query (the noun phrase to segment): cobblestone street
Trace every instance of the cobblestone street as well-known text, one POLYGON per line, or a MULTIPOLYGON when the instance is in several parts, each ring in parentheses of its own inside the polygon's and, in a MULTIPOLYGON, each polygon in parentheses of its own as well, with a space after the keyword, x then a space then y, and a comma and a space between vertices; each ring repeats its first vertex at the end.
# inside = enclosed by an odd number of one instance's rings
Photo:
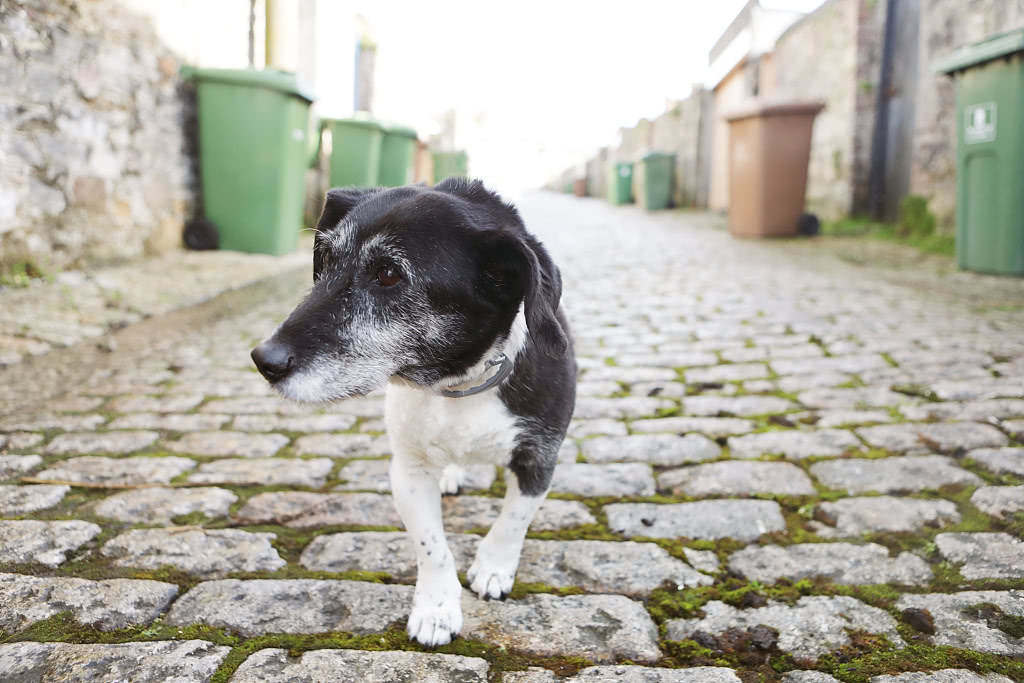
MULTIPOLYGON (((462 637, 432 653, 404 635, 416 566, 390 497, 381 395, 314 410, 275 398, 252 366, 248 351, 290 312, 310 280, 308 268, 283 280, 288 285, 200 326, 154 336, 146 345, 122 345, 62 396, 0 417, 0 681, 398 681, 444 683, 658 683, 752 681, 1003 682, 1024 679, 1024 296, 1018 282, 958 273, 882 272, 799 242, 739 242, 717 227, 721 219, 689 212, 648 213, 554 194, 535 194, 521 204, 527 226, 547 244, 563 271, 565 309, 572 323, 580 369, 576 412, 551 492, 532 526, 511 598, 485 602, 464 591, 462 637)), ((463 581, 477 543, 498 511, 505 488, 499 471, 479 466, 462 494, 443 500, 449 539, 463 581)))

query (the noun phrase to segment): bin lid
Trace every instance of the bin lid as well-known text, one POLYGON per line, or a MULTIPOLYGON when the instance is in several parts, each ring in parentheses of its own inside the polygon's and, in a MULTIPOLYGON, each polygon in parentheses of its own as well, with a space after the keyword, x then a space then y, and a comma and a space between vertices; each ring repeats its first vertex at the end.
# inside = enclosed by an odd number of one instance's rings
POLYGON ((647 161, 666 158, 673 158, 675 155, 671 153, 662 152, 658 151, 651 151, 641 156, 640 159, 642 161, 647 161))
POLYGON ((316 95, 309 89, 299 82, 295 73, 271 69, 231 69, 199 68, 183 66, 181 70, 182 77, 187 80, 204 81, 261 88, 273 90, 297 97, 311 103, 316 100, 316 95))
POLYGON ((792 115, 815 115, 825 108, 825 103, 821 101, 803 101, 768 99, 758 99, 729 111, 723 115, 726 120, 731 122, 749 118, 792 115))
POLYGON ((976 66, 1003 57, 1024 51, 1024 29, 999 34, 982 41, 961 47, 937 61, 934 67, 935 72, 949 74, 976 66))
POLYGON ((390 123, 381 123, 381 127, 384 132, 389 134, 402 136, 414 139, 418 138, 415 130, 409 127, 398 124, 390 123))
POLYGON ((375 130, 380 130, 384 127, 380 123, 367 116, 361 116, 357 114, 353 117, 339 118, 323 117, 323 123, 325 127, 336 123, 348 126, 358 127, 375 130))

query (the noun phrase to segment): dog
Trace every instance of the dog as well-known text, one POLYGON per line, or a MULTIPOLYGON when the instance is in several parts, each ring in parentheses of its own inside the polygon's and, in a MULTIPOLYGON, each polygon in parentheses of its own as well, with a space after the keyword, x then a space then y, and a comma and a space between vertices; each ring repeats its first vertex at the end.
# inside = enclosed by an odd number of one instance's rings
POLYGON ((505 467, 507 489, 500 514, 479 546, 467 576, 472 590, 483 599, 503 599, 511 591, 527 529, 548 492, 559 450, 574 410, 576 366, 568 325, 560 307, 561 275, 545 248, 525 227, 517 210, 479 182, 452 177, 430 188, 424 185, 393 188, 337 188, 329 191, 315 233, 312 290, 283 323, 250 354, 257 368, 282 397, 302 402, 319 403, 361 396, 385 386, 385 421, 392 451, 390 478, 394 502, 415 549, 417 577, 407 633, 426 647, 447 644, 462 630, 461 587, 442 523, 440 495, 457 492, 465 463, 489 463, 505 467))

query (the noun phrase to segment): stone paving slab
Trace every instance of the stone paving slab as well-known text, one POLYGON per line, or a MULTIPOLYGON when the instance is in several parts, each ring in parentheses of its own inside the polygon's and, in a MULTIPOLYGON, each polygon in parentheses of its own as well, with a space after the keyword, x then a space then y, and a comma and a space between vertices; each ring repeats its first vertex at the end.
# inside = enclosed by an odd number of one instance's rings
POLYGON ((740 683, 741 679, 729 668, 704 666, 681 669, 664 669, 630 665, 626 665, 589 667, 581 670, 577 675, 559 679, 550 671, 538 668, 532 668, 525 672, 506 672, 501 679, 501 683, 609 683, 613 681, 617 683, 740 683))
POLYGON ((912 406, 901 406, 900 411, 907 420, 968 420, 985 421, 991 418, 1006 418, 1024 416, 1024 399, 994 399, 977 401, 956 401, 936 403, 929 403, 912 406))
POLYGON ((783 578, 795 581, 805 578, 822 577, 833 583, 856 585, 890 583, 910 585, 926 584, 932 577, 932 571, 923 559, 906 551, 892 558, 887 548, 876 544, 855 545, 848 543, 810 543, 787 546, 750 546, 734 553, 729 559, 729 570, 744 576, 749 580, 772 584, 783 578))
POLYGON ((230 420, 230 416, 224 415, 197 413, 178 414, 132 413, 115 418, 108 426, 112 429, 138 429, 177 432, 185 432, 217 430, 230 420))
POLYGON ((286 564, 269 542, 277 537, 272 533, 253 533, 236 529, 215 529, 207 530, 191 527, 179 527, 168 529, 139 529, 127 531, 106 542, 101 549, 101 555, 112 559, 115 566, 145 569, 157 569, 166 565, 204 578, 221 577, 231 572, 275 571, 286 564))
POLYGON ((650 397, 604 398, 579 397, 576 402, 574 417, 580 419, 609 418, 613 419, 634 418, 644 417, 655 414, 660 410, 670 410, 675 408, 676 404, 670 400, 650 397))
POLYGON ((204 640, 185 640, 110 644, 86 644, 21 642, 0 645, 0 680, 21 683, 92 683, 98 681, 130 681, 137 683, 207 683, 230 651, 231 647, 219 646, 204 640))
POLYGON ((439 683, 487 683, 489 666, 486 660, 454 655, 396 651, 370 652, 354 650, 312 650, 293 656, 285 649, 270 648, 259 650, 246 658, 231 678, 232 683, 314 683, 330 681, 336 683, 369 683, 380 681, 439 683))
POLYGON ((904 643, 897 632, 895 620, 884 610, 870 606, 850 597, 804 596, 791 606, 771 601, 764 607, 739 609, 718 601, 707 602, 703 608, 705 616, 701 618, 669 620, 666 625, 667 638, 674 640, 684 640, 699 632, 717 635, 731 629, 744 630, 761 624, 778 630, 777 648, 799 659, 814 661, 819 657, 850 643, 849 631, 863 631, 887 636, 892 643, 900 646, 904 643))
POLYGON ((50 415, 37 413, 30 416, 17 416, 0 418, 0 432, 29 432, 54 429, 71 432, 79 430, 92 430, 102 425, 107 421, 107 417, 100 415, 50 415))
POLYGON ((47 444, 45 451, 50 454, 107 453, 128 453, 138 451, 155 442, 159 435, 154 431, 134 431, 87 433, 69 433, 57 435, 47 444))
POLYGON ((233 430, 262 432, 273 431, 298 432, 343 432, 352 428, 356 422, 356 417, 349 415, 333 414, 323 415, 303 415, 289 416, 267 415, 238 415, 234 418, 231 426, 233 430))
POLYGON ((650 496, 655 494, 655 480, 649 465, 641 463, 622 463, 600 464, 564 463, 556 466, 552 480, 551 491, 588 497, 603 496, 650 496))
POLYGON ((54 507, 59 504, 64 497, 71 489, 66 485, 29 485, 25 486, 5 485, 0 485, 0 517, 13 517, 54 507))
POLYGON ((888 496, 844 498, 836 501, 819 503, 817 508, 823 512, 811 523, 819 535, 829 537, 854 537, 877 532, 915 532, 927 527, 939 527, 959 522, 961 517, 954 502, 946 500, 926 500, 888 496), (821 519, 829 520, 829 524, 821 524, 821 519))
POLYGON ((698 497, 736 495, 751 495, 760 493, 784 495, 813 495, 815 490, 810 480, 804 472, 793 464, 777 462, 750 462, 723 461, 664 471, 658 475, 658 488, 679 495, 698 497))
POLYGON ((163 413, 186 412, 202 403, 204 399, 203 394, 195 394, 181 393, 162 396, 129 395, 112 398, 106 405, 106 409, 111 412, 122 413, 138 412, 143 413, 163 413))
POLYGON ((669 417, 664 418, 636 420, 629 425, 633 432, 639 434, 673 433, 678 434, 699 433, 712 438, 717 438, 752 432, 755 428, 754 421, 740 418, 692 417, 669 417))
POLYGON ((786 399, 770 396, 760 396, 753 395, 736 397, 698 396, 686 397, 682 403, 685 415, 714 417, 719 415, 744 417, 787 412, 798 407, 795 403, 786 399))
POLYGON ((5 450, 23 450, 31 448, 40 444, 43 440, 43 435, 25 432, 16 432, 9 434, 0 434, 0 451, 5 450))
POLYGON ((919 672, 912 672, 894 675, 884 675, 872 677, 870 683, 1012 683, 1011 679, 999 674, 992 673, 986 674, 980 674, 964 669, 948 669, 929 673, 919 672))
POLYGON ((221 431, 210 431, 208 432, 193 432, 186 434, 177 440, 164 442, 164 446, 171 451, 202 456, 236 456, 254 458, 265 458, 273 456, 291 440, 283 434, 254 434, 243 432, 221 431))
POLYGON ((793 415, 790 418, 797 422, 806 421, 819 428, 831 428, 867 425, 878 423, 889 423, 893 421, 893 417, 886 411, 878 410, 821 410, 793 415))
POLYGON ((341 580, 294 579, 290 580, 261 579, 253 580, 224 579, 202 582, 176 600, 164 620, 168 624, 182 626, 199 623, 231 630, 248 637, 270 633, 320 633, 330 631, 345 631, 362 634, 383 631, 393 623, 406 620, 412 599, 413 587, 341 580))
POLYGON ((713 500, 678 504, 624 503, 605 506, 609 527, 614 531, 628 536, 658 538, 685 538, 714 540, 728 538, 749 542, 764 534, 786 529, 779 505, 772 501, 746 500, 713 500))
POLYGON ((966 591, 954 593, 905 594, 898 599, 895 606, 897 610, 916 608, 928 610, 934 620, 935 635, 924 636, 932 645, 942 645, 1004 655, 1024 655, 1024 639, 1016 638, 989 624, 983 611, 969 608, 984 604, 994 605, 1004 613, 1016 617, 1024 617, 1024 591, 966 591))
POLYGON ((462 602, 464 617, 462 636, 468 639, 478 639, 510 649, 541 657, 580 656, 595 662, 605 662, 626 659, 636 662, 651 662, 660 658, 657 628, 641 604, 620 595, 573 595, 562 597, 544 594, 530 595, 521 600, 483 601, 464 590, 462 602))
POLYGON ((155 487, 148 487, 114 494, 98 502, 93 509, 97 516, 129 523, 170 525, 175 517, 199 512, 210 518, 214 518, 226 516, 231 505, 239 499, 232 491, 213 487, 181 487, 177 488, 155 487))
POLYGON ((380 456, 390 454, 390 445, 386 437, 378 437, 367 434, 316 434, 298 438, 294 445, 295 452, 299 454, 321 455, 332 457, 343 457, 350 458, 380 456))
POLYGON ((951 452, 957 449, 970 449, 1005 446, 1008 442, 1008 437, 993 426, 971 422, 956 422, 952 423, 905 423, 861 428, 856 431, 868 444, 894 452, 906 451, 924 448, 944 452, 951 452))
POLYGON ((1024 542, 1008 533, 943 533, 936 536, 935 542, 942 556, 948 560, 959 565, 961 574, 967 579, 998 578, 1024 578, 1024 542))
POLYGON ((123 458, 113 458, 101 456, 84 456, 61 461, 34 475, 39 481, 69 482, 74 485, 95 486, 109 486, 113 487, 152 484, 167 484, 172 479, 194 468, 197 463, 193 460, 177 456, 138 456, 123 458))
POLYGON ((857 493, 872 491, 883 493, 936 489, 949 484, 980 484, 981 480, 975 475, 957 466, 951 458, 936 455, 922 456, 908 456, 871 459, 850 459, 819 462, 810 466, 811 474, 827 487, 857 493))
POLYGON ((815 431, 771 431, 729 438, 728 443, 731 455, 738 458, 756 458, 766 455, 781 455, 787 458, 800 459, 815 456, 838 456, 850 451, 862 448, 862 443, 850 432, 845 430, 824 429, 815 431))
POLYGON ((288 485, 320 488, 325 484, 326 478, 333 466, 333 462, 329 459, 254 458, 228 459, 201 464, 195 473, 189 475, 188 482, 199 484, 276 485, 288 485))
POLYGON ((883 386, 870 386, 855 388, 821 388, 804 391, 798 394, 797 399, 800 403, 809 408, 832 409, 858 409, 897 406, 907 404, 918 403, 919 399, 893 391, 883 386))
POLYGON ((721 449, 715 442, 703 435, 693 434, 682 436, 663 434, 650 434, 619 437, 595 437, 584 441, 582 445, 583 456, 589 463, 640 462, 667 466, 713 459, 720 455, 721 449))
MULTIPOLYGON (((516 579, 519 583, 539 583, 561 587, 578 587, 592 593, 620 593, 633 597, 643 597, 666 581, 678 586, 710 585, 713 581, 652 543, 592 541, 551 541, 526 539, 516 579)), ((309 570, 334 572, 359 571, 383 572, 403 581, 414 581, 416 573, 416 563, 407 534, 394 532, 351 532, 317 536, 303 552, 299 563, 309 570)), ((447 538, 458 568, 464 572, 472 563, 480 538, 474 535, 452 534, 447 538)))
POLYGON ((53 568, 63 563, 68 553, 80 547, 102 532, 98 525, 89 522, 74 520, 45 522, 32 520, 20 520, 18 521, 0 521, 0 564, 26 564, 37 563, 53 568))
POLYGON ((602 435, 613 436, 627 436, 627 428, 624 422, 618 420, 607 418, 597 418, 593 419, 574 421, 570 426, 568 434, 568 438, 580 439, 592 436, 602 435))
POLYGON ((42 458, 38 455, 0 455, 0 480, 10 479, 26 473, 42 464, 42 458))
POLYGON ((1015 513, 1024 512, 1024 486, 985 486, 977 489, 972 495, 970 502, 981 511, 992 516, 1002 518, 1011 518, 1015 513))
POLYGON ((1024 476, 1024 448, 1016 447, 1008 448, 986 448, 970 451, 967 456, 992 472, 1001 473, 1006 473, 1024 476))
POLYGON ((1018 376, 978 380, 939 381, 932 384, 930 389, 940 400, 978 400, 1002 398, 1024 398, 1024 377, 1018 376))
MULTIPOLYGON (((339 470, 338 477, 347 481, 332 490, 338 491, 374 491, 383 493, 390 492, 390 479, 389 475, 390 459, 383 460, 355 460, 347 464, 339 470)), ((496 468, 492 465, 469 465, 464 468, 464 477, 459 491, 477 491, 490 489, 496 477, 496 468)))
POLYGON ((19 631, 32 624, 66 611, 71 613, 78 623, 92 625, 102 630, 114 630, 130 626, 147 625, 164 611, 177 594, 179 588, 173 584, 149 580, 115 579, 97 581, 75 578, 50 578, 11 574, 0 574, 0 629, 9 633, 19 631))

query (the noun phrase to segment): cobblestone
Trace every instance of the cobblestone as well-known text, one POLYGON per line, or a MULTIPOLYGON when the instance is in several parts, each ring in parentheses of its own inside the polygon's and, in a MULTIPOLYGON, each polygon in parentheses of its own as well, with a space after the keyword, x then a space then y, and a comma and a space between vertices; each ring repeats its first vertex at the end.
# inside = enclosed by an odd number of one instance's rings
POLYGON ((719 457, 721 449, 716 443, 704 435, 690 434, 683 436, 663 434, 651 434, 620 437, 596 437, 583 442, 582 449, 584 458, 591 463, 630 462, 640 462, 667 466, 709 460, 719 457))
POLYGON ((1001 518, 1008 518, 1019 512, 1024 512, 1024 486, 988 486, 978 488, 972 495, 970 502, 977 508, 987 514, 1001 518))
POLYGON ((787 458, 800 459, 816 456, 840 456, 848 451, 862 448, 861 444, 852 433, 844 430, 823 430, 814 431, 772 431, 738 437, 731 437, 728 442, 731 454, 735 457, 744 458, 757 458, 763 455, 782 455, 787 458))
POLYGON ((42 458, 37 455, 0 455, 0 480, 9 479, 28 472, 37 467, 42 463, 42 458))
POLYGON ((998 473, 1006 473, 1024 476, 1024 448, 1011 447, 1009 448, 985 448, 972 451, 968 453, 968 457, 974 460, 990 471, 998 473))
POLYGON ((659 538, 679 538, 710 539, 733 538, 740 541, 753 541, 763 534, 783 530, 785 525, 778 503, 768 501, 714 500, 677 504, 613 504, 605 507, 609 525, 612 530, 629 536, 659 538))
POLYGON ((101 550, 101 555, 113 559, 116 566, 155 569, 167 565, 205 578, 223 576, 234 571, 272 571, 286 565, 269 542, 277 536, 272 533, 252 533, 235 529, 201 529, 185 527, 172 529, 138 529, 125 532, 105 543, 101 550))
POLYGON ((637 420, 631 424, 631 428, 634 433, 646 434, 661 433, 674 433, 679 434, 700 433, 712 438, 718 438, 736 434, 741 434, 752 432, 755 428, 755 424, 749 420, 737 418, 729 418, 670 417, 666 418, 637 420))
POLYGON ((153 443, 158 437, 157 432, 145 431, 125 431, 121 432, 83 433, 71 433, 57 435, 46 447, 46 452, 52 454, 105 453, 128 453, 140 450, 153 443))
POLYGON ((599 496, 652 496, 655 491, 655 481, 649 466, 641 463, 587 464, 565 463, 557 466, 554 472, 551 491, 557 493, 564 493, 590 497, 599 496))
POLYGON ((97 516, 129 523, 156 524, 170 525, 175 517, 201 513, 210 519, 226 516, 230 507, 239 498, 229 490, 212 487, 169 488, 159 487, 148 487, 115 494, 100 501, 95 505, 94 511, 97 516))
POLYGON ((813 661, 819 657, 850 643, 849 631, 862 631, 884 635, 894 644, 903 645, 892 617, 882 609, 870 606, 850 597, 804 596, 791 606, 771 601, 766 606, 748 609, 738 609, 719 601, 712 601, 704 605, 703 610, 705 614, 704 618, 671 620, 667 622, 667 636, 673 640, 684 640, 699 632, 720 634, 730 629, 745 629, 764 624, 778 631, 778 648, 798 658, 813 661))
POLYGON ((956 466, 952 459, 944 456, 913 456, 909 456, 874 459, 850 459, 821 462, 811 465, 811 474, 827 487, 856 493, 872 491, 887 493, 936 489, 949 484, 978 484, 982 481, 975 475, 956 466))
POLYGON ((959 572, 967 579, 998 578, 1024 578, 1024 542, 1006 533, 943 533, 936 536, 935 542, 942 556, 951 562, 962 565, 959 572))
POLYGON ((100 644, 45 643, 23 642, 0 645, 0 680, 15 682, 88 683, 95 681, 131 681, 135 683, 164 683, 169 681, 195 683, 206 683, 229 653, 231 647, 217 646, 205 640, 184 640, 135 643, 100 644))
POLYGON ((125 458, 114 458, 99 456, 84 456, 63 461, 53 465, 35 475, 40 480, 71 483, 75 485, 116 486, 170 483, 171 479, 194 468, 196 464, 194 460, 177 456, 155 457, 140 456, 125 458))
POLYGON ((772 584, 783 578, 795 581, 805 578, 822 577, 833 583, 846 584, 868 584, 891 583, 912 585, 928 583, 933 574, 924 560, 906 551, 893 558, 885 547, 875 544, 855 545, 847 543, 808 543, 783 547, 773 546, 748 547, 733 554, 729 560, 729 568, 751 580, 772 584))
POLYGON ((211 484, 289 485, 316 488, 323 486, 333 465, 330 459, 249 458, 247 459, 228 459, 202 464, 195 473, 189 475, 188 481, 192 483, 211 484))
POLYGON ((11 517, 55 507, 71 489, 68 485, 30 485, 26 486, 0 485, 0 516, 11 517))
POLYGON ((1017 617, 1024 617, 1024 591, 966 591, 954 593, 905 594, 898 599, 895 606, 897 610, 916 608, 928 610, 934 619, 935 634, 925 637, 931 644, 961 648, 1004 655, 1024 655, 1024 639, 1014 637, 996 627, 989 624, 983 611, 971 608, 984 604, 991 604, 1006 614, 1017 617))
POLYGON ((949 452, 959 449, 971 449, 1002 446, 1008 444, 1008 437, 993 426, 970 422, 956 422, 954 423, 924 423, 914 424, 906 423, 862 428, 856 431, 870 445, 895 452, 916 450, 924 448, 944 452, 949 452))
POLYGON ((831 502, 822 502, 817 505, 824 513, 823 518, 832 520, 834 524, 826 525, 816 521, 812 522, 818 535, 837 537, 853 537, 868 533, 883 532, 914 532, 926 527, 938 527, 959 522, 961 518, 956 505, 949 500, 927 500, 886 496, 846 498, 831 502))
POLYGON ((21 521, 0 521, 0 564, 40 564, 53 568, 63 563, 68 552, 75 550, 99 534, 102 530, 97 524, 77 520, 48 522, 29 520, 21 521))
POLYGON ((102 630, 114 630, 130 626, 147 625, 163 612, 178 592, 178 587, 173 584, 149 580, 115 579, 96 581, 74 578, 50 578, 11 574, 0 574, 0 629, 12 633, 62 612, 68 611, 78 623, 92 625, 102 630))
POLYGON ((746 462, 724 461, 665 471, 658 476, 658 488, 693 497, 712 496, 767 494, 790 495, 813 495, 815 490, 810 480, 804 472, 794 465, 788 463, 768 462, 746 462))
POLYGON ((164 443, 167 449, 179 453, 203 456, 235 456, 257 458, 266 458, 274 455, 289 442, 289 438, 281 434, 252 434, 241 432, 219 431, 193 432, 185 435, 178 440, 164 443))
POLYGON ((443 654, 433 654, 398 651, 368 652, 352 650, 315 650, 293 655, 286 649, 266 648, 258 651, 247 657, 231 678, 232 683, 291 683, 323 681, 418 681, 433 683, 487 683, 488 663, 483 659, 443 654))

